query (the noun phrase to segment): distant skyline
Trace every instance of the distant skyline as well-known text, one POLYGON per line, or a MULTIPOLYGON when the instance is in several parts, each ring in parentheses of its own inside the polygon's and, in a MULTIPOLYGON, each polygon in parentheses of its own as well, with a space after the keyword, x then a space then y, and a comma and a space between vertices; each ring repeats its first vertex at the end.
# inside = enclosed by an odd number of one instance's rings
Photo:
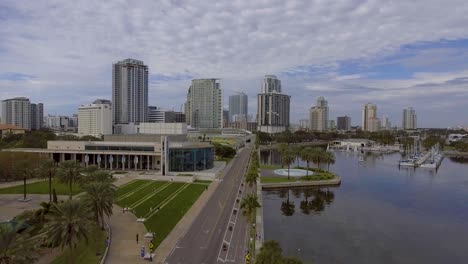
POLYGON ((86 1, 72 2, 26 1, 3 0, 0 6, 0 100, 24 95, 34 102, 43 102, 45 114, 73 115, 81 104, 88 104, 99 98, 112 99, 112 63, 128 58, 144 61, 149 68, 149 104, 180 111, 192 78, 221 78, 224 91, 224 108, 228 107, 228 97, 238 91, 243 91, 249 96, 249 113, 257 113, 257 95, 260 91, 264 75, 271 74, 281 79, 282 92, 291 96, 291 123, 299 123, 299 119, 308 119, 309 110, 319 96, 327 98, 330 110, 329 118, 336 120, 337 116, 351 115, 353 125, 360 125, 362 106, 369 102, 377 104, 380 115, 387 115, 393 124, 401 126, 403 108, 413 107, 418 113, 418 127, 444 127, 460 125, 468 126, 468 8, 468 1, 450 0, 441 5, 439 1, 363 1, 353 0, 337 2, 321 1, 205 1, 196 3, 189 1, 143 1, 123 3, 86 1))

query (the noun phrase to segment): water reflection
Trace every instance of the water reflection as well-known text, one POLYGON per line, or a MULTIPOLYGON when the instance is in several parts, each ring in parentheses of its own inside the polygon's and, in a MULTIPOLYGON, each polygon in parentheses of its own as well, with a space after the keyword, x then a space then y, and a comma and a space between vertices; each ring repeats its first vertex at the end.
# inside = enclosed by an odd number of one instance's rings
POLYGON ((468 157, 449 157, 450 160, 457 163, 468 163, 468 157))
POLYGON ((329 206, 334 202, 335 196, 334 192, 328 188, 295 188, 291 189, 283 189, 276 191, 277 196, 282 199, 280 210, 284 216, 293 216, 296 211, 296 207, 295 203, 291 199, 290 195, 292 194, 297 200, 300 200, 299 208, 302 213, 306 215, 310 215, 312 213, 319 214, 325 210, 329 206))

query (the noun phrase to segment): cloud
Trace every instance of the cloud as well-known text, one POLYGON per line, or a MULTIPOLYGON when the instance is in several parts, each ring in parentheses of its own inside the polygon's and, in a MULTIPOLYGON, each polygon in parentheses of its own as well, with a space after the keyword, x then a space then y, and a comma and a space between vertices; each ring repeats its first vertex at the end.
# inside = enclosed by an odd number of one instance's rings
MULTIPOLYGON (((373 82, 370 73, 375 60, 401 53, 403 45, 454 40, 468 38, 468 5, 466 1, 456 0, 448 1, 442 5, 437 0, 411 1, 358 0, 322 1, 287 1, 273 0, 251 1, 149 1, 26 1, 4 0, 0 3, 0 77, 11 72, 35 77, 12 81, 0 78, 0 97, 4 98, 16 95, 27 95, 34 101, 44 101, 47 111, 73 113, 79 105, 100 97, 111 98, 111 63, 130 57, 142 60, 149 66, 152 78, 150 102, 170 108, 182 105, 191 78, 224 78, 225 98, 233 91, 241 89, 254 99, 264 74, 278 74, 283 80, 284 90, 292 95, 296 112, 305 114, 319 92, 334 92, 334 99, 340 100, 340 93, 353 92, 356 96, 343 105, 337 107, 356 107, 349 104, 367 98, 358 91, 369 93, 377 99, 389 98, 388 89, 410 87, 422 83, 421 76, 415 75, 409 80, 397 78, 392 82, 373 82), (337 71, 346 60, 361 63, 361 72, 342 73, 337 71)), ((405 60, 394 60, 400 66, 423 72, 433 65, 442 65, 447 57, 456 58, 460 53, 440 50, 438 54, 423 52, 405 60)), ((462 59, 453 59, 451 71, 465 70, 462 59)), ((376 74, 383 74, 384 70, 378 69, 376 74)), ((251 105, 251 114, 257 106, 251 105)))

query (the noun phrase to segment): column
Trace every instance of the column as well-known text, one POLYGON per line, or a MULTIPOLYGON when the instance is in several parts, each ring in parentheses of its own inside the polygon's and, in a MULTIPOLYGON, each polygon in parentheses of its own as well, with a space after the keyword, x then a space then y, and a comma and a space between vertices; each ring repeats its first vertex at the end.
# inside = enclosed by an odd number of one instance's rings
POLYGON ((151 170, 150 169, 150 156, 149 155, 145 156, 147 157, 147 163, 146 168, 147 166, 147 171, 151 170))

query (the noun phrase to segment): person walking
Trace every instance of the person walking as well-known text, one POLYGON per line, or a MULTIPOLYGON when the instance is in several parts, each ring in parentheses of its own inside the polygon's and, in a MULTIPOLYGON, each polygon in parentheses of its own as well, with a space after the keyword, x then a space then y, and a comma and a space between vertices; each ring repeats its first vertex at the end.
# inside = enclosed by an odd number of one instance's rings
POLYGON ((136 234, 136 241, 137 245, 139 241, 139 236, 140 235, 136 234))

